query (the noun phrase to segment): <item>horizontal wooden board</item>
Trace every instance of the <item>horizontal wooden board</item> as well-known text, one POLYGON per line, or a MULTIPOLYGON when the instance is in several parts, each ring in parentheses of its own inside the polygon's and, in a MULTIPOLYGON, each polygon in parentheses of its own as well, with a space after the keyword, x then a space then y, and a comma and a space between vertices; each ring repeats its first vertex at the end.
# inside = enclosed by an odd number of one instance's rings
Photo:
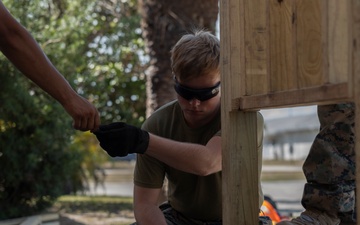
POLYGON ((237 99, 232 102, 232 106, 233 110, 250 111, 265 109, 276 108, 290 106, 298 106, 316 104, 318 105, 323 104, 327 104, 346 101, 350 101, 351 99, 347 83, 340 83, 342 84, 324 85, 316 87, 306 88, 296 90, 288 91, 277 92, 268 94, 260 95, 243 96, 237 99))

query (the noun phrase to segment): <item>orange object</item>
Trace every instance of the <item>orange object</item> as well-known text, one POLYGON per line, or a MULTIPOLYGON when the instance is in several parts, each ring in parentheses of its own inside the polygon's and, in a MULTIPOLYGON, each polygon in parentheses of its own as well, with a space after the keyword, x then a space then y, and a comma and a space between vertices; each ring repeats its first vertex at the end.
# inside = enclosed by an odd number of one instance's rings
POLYGON ((281 221, 281 218, 277 210, 273 205, 273 204, 265 199, 261 207, 261 210, 260 215, 263 216, 269 216, 273 223, 275 222, 276 223, 281 221))

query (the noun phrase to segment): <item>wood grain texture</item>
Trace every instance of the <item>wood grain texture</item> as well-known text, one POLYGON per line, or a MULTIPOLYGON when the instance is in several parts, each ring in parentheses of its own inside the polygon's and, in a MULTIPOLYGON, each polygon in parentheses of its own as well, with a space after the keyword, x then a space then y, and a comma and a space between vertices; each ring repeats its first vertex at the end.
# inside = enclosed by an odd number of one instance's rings
POLYGON ((285 0, 281 1, 275 0, 271 0, 269 6, 270 10, 269 21, 269 42, 270 54, 269 59, 270 69, 269 80, 270 92, 297 89, 296 67, 296 32, 295 5, 293 0, 285 0))
POLYGON ((351 0, 327 0, 328 8, 327 14, 326 21, 328 21, 328 27, 326 35, 329 61, 328 68, 329 73, 327 82, 334 83, 347 82, 351 72, 351 67, 350 69, 351 61, 351 53, 350 49, 351 45, 351 25, 352 27, 351 18, 351 0))
POLYGON ((321 85, 324 81, 323 77, 322 64, 323 59, 322 32, 322 16, 323 8, 321 11, 321 0, 298 0, 296 3, 296 19, 297 27, 296 36, 297 60, 298 88, 317 86, 321 85))
POLYGON ((259 199, 258 190, 259 179, 258 178, 258 158, 256 137, 257 117, 256 112, 231 112, 229 115, 229 120, 230 124, 225 128, 230 132, 226 139, 226 150, 223 148, 223 166, 222 170, 223 188, 223 225, 237 224, 250 225, 258 224, 258 214, 259 210, 258 199, 259 199))
POLYGON ((234 1, 220 1, 220 36, 222 52, 221 57, 221 78, 222 84, 221 91, 222 99, 221 97, 222 135, 223 139, 222 144, 223 166, 222 172, 223 186, 223 224, 238 224, 249 225, 258 224, 258 212, 259 208, 258 204, 257 179, 254 180, 253 174, 257 174, 257 168, 258 162, 254 160, 256 152, 248 154, 251 150, 251 146, 256 142, 256 132, 254 132, 254 114, 256 120, 256 114, 252 112, 245 115, 241 112, 237 112, 232 111, 231 104, 232 100, 246 94, 245 57, 245 39, 244 26, 245 22, 244 3, 245 0, 238 0, 234 1), (247 134, 243 136, 239 139, 240 134, 247 134), (249 186, 252 182, 255 186, 249 186))
POLYGON ((269 31, 268 26, 268 1, 258 0, 254 0, 250 1, 244 1, 244 5, 245 21, 244 28, 242 29, 245 35, 245 60, 246 64, 245 66, 246 70, 245 73, 246 95, 259 94, 268 92, 267 77, 268 73, 268 57, 269 53, 268 44, 269 31))

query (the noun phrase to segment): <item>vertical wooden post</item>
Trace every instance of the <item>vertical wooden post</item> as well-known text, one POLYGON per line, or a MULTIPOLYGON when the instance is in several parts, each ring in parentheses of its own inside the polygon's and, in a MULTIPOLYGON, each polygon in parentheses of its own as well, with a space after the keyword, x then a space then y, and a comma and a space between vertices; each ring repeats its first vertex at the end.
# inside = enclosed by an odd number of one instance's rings
POLYGON ((257 117, 256 112, 228 112, 228 121, 222 129, 222 135, 226 135, 226 141, 223 146, 223 167, 222 171, 223 183, 223 224, 226 225, 236 224, 249 225, 253 225, 258 224, 259 203, 258 186, 259 182, 258 175, 258 157, 256 136, 257 122, 257 117))
MULTIPOLYGON (((233 29, 220 29, 220 37, 222 49, 221 56, 221 73, 222 85, 221 90, 222 96, 221 100, 222 108, 222 131, 223 167, 222 171, 223 183, 223 224, 228 225, 232 224, 251 225, 258 224, 259 201, 258 190, 258 159, 256 135, 256 123, 257 117, 256 112, 240 112, 232 109, 233 99, 245 94, 245 60, 244 15, 244 0, 239 0, 235 1, 221 1, 220 9, 222 18, 220 28, 224 27, 233 29)), ((256 70, 252 70, 255 76, 263 76, 256 70)), ((261 33, 264 30, 260 29, 261 33)))

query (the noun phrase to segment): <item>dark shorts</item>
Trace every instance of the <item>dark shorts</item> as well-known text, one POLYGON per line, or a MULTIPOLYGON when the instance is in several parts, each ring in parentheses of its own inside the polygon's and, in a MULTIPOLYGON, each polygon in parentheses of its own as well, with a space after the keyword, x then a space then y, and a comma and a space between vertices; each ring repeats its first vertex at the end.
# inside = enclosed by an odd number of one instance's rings
POLYGON ((222 221, 221 220, 215 221, 204 221, 192 219, 184 216, 184 215, 172 208, 170 204, 166 203, 165 203, 160 206, 160 208, 164 215, 168 225, 222 225, 222 221))
MULTIPOLYGON (((159 207, 163 213, 167 223, 167 225, 222 225, 222 221, 221 219, 214 221, 205 221, 197 220, 185 217, 184 215, 172 208, 170 204, 166 203, 165 203, 160 206, 159 207)), ((269 217, 265 216, 260 216, 259 219, 259 225, 271 225, 272 223, 269 217)), ((137 223, 134 223, 130 225, 137 225, 137 223)))
MULTIPOLYGON (((221 220, 215 221, 204 221, 192 219, 189 218, 184 216, 184 215, 172 208, 170 204, 166 203, 163 204, 159 206, 159 207, 163 213, 167 223, 167 225, 222 225, 222 221, 221 220)), ((134 223, 130 225, 135 225, 138 223, 134 223)))

